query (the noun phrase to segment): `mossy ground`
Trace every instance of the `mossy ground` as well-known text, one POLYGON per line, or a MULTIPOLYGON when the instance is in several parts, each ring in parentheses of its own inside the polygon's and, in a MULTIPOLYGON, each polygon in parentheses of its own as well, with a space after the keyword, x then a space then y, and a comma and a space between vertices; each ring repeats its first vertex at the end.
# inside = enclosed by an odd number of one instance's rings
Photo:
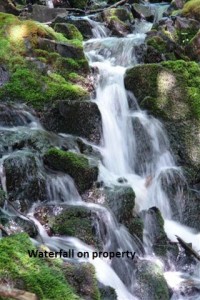
POLYGON ((10 75, 10 80, 0 90, 0 100, 6 100, 19 101, 28 103, 35 108, 42 109, 46 103, 50 103, 57 99, 76 99, 88 95, 85 85, 85 78, 80 76, 84 74, 89 70, 87 62, 84 58, 80 59, 64 58, 54 51, 50 53, 39 48, 38 41, 39 37, 52 39, 59 42, 64 42, 71 43, 79 48, 81 45, 81 41, 77 39, 69 40, 64 37, 61 33, 58 33, 48 26, 32 21, 20 21, 17 17, 8 14, 0 13, 0 63, 8 68, 10 75), (74 72, 78 73, 80 77, 76 82, 70 80, 70 73, 74 72))
POLYGON ((67 282, 61 270, 57 263, 52 260, 51 262, 48 262, 43 259, 37 258, 30 258, 28 254, 28 250, 36 249, 35 248, 29 239, 29 237, 24 233, 11 236, 7 237, 0 240, 0 250, 1 254, 0 259, 0 281, 4 282, 5 280, 16 287, 34 293, 41 299, 48 300, 52 299, 53 300, 60 299, 71 300, 80 299, 75 294, 70 286, 67 282))

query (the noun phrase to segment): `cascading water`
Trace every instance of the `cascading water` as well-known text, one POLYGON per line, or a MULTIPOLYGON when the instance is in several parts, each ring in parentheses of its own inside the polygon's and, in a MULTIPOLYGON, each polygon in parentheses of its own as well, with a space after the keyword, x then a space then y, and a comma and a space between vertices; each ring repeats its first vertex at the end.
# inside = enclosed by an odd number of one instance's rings
MULTIPOLYGON (((102 148, 101 153, 103 158, 103 162, 100 166, 100 178, 107 185, 116 185, 118 177, 124 177, 133 188, 136 194, 136 198, 137 206, 139 211, 155 206, 159 208, 165 220, 165 229, 168 236, 172 241, 176 240, 175 234, 181 237, 187 242, 191 242, 197 251, 200 249, 200 234, 196 234, 191 229, 172 220, 173 216, 172 209, 172 198, 176 204, 179 215, 179 219, 181 219, 181 210, 179 206, 183 195, 183 188, 185 180, 180 168, 176 167, 172 154, 171 154, 168 140, 160 122, 139 109, 137 103, 132 111, 129 110, 128 96, 124 87, 123 76, 126 68, 138 63, 135 50, 135 46, 141 44, 144 39, 144 34, 139 34, 137 29, 137 34, 129 36, 125 38, 106 38, 89 41, 85 43, 85 53, 89 60, 91 67, 99 68, 99 76, 96 91, 96 97, 94 100, 97 104, 101 113, 103 125, 102 148), (174 194, 170 197, 167 190, 171 184, 177 185, 174 194), (139 127, 140 132, 137 132, 139 127)), ((148 238, 144 234, 144 243, 151 248, 151 237, 147 227, 152 225, 144 221, 144 233, 148 233, 148 238)), ((181 299, 179 296, 175 299, 181 299)))

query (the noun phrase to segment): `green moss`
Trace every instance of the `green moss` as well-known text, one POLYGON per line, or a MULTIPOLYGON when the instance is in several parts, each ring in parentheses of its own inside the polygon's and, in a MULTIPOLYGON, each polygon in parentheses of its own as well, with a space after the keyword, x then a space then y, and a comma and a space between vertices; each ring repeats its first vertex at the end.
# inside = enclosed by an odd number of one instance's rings
POLYGON ((165 53, 166 51, 166 44, 164 40, 160 37, 159 36, 155 36, 153 37, 149 39, 148 38, 147 45, 151 46, 157 50, 157 51, 161 53, 165 53))
POLYGON ((80 239, 86 243, 96 247, 98 247, 97 239, 94 235, 93 230, 93 225, 92 215, 91 211, 84 207, 80 206, 68 206, 67 208, 62 211, 60 215, 56 216, 52 226, 54 233, 61 235, 65 235, 75 237, 80 239))
POLYGON ((62 24, 57 23, 57 25, 56 23, 54 28, 56 32, 57 31, 63 34, 66 38, 71 40, 75 39, 76 40, 83 41, 83 37, 82 35, 75 25, 68 23, 60 23, 62 24))
POLYGON ((182 12, 183 15, 189 17, 194 18, 199 21, 200 21, 200 1, 198 0, 191 0, 187 2, 184 6, 182 12))
POLYGON ((52 263, 50 268, 47 262, 38 258, 30 258, 28 255, 28 250, 36 249, 33 245, 26 234, 17 234, 17 235, 4 238, 0 240, 0 249, 1 253, 0 260, 0 279, 4 280, 6 278, 13 283, 17 288, 20 283, 20 286, 27 291, 35 293, 40 299, 48 300, 51 299, 67 299, 65 300, 79 299, 79 297, 75 295, 72 289, 67 282, 64 277, 62 273, 57 266, 52 263))
POLYGON ((150 110, 157 116, 165 118, 174 119, 178 120, 195 118, 200 121, 200 68, 198 64, 194 62, 176 61, 169 61, 158 64, 151 64, 138 66, 127 71, 127 75, 125 79, 125 84, 127 88, 133 91, 141 103, 141 106, 150 110))
POLYGON ((92 183, 97 179, 98 171, 99 170, 95 167, 90 166, 87 158, 86 158, 82 155, 71 152, 66 152, 58 149, 52 148, 45 154, 44 159, 47 164, 54 169, 57 170, 67 173, 74 178, 76 184, 80 192, 82 192, 91 187, 92 183))
POLYGON ((52 73, 48 76, 45 76, 37 71, 33 69, 31 70, 27 68, 22 68, 16 70, 11 76, 10 81, 6 84, 0 89, 0 99, 6 99, 13 100, 13 99, 25 102, 32 105, 35 108, 41 109, 45 104, 57 99, 78 99, 88 94, 81 86, 74 85, 67 81, 59 74, 52 73))

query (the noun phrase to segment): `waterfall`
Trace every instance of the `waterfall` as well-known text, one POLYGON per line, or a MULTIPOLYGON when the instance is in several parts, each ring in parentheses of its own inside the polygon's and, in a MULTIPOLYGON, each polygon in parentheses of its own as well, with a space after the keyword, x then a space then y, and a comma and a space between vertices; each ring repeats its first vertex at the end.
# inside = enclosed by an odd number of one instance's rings
MULTIPOLYGON (((123 79, 126 68, 136 65, 140 62, 137 56, 136 46, 142 45, 145 37, 144 29, 140 32, 140 27, 137 27, 135 33, 130 35, 125 38, 116 38, 108 37, 89 41, 85 43, 85 53, 91 66, 98 68, 98 80, 96 88, 96 96, 94 100, 97 104, 101 113, 103 126, 102 142, 102 148, 101 152, 103 161, 99 168, 101 180, 105 182, 105 185, 117 185, 117 179, 121 177, 125 178, 132 187, 136 194, 136 207, 139 211, 146 210, 154 206, 158 207, 162 214, 165 224, 164 228, 168 236, 172 241, 176 241, 176 235, 180 236, 185 241, 192 244, 194 248, 198 251, 200 250, 200 234, 176 221, 173 220, 175 210, 177 210, 179 222, 181 219, 181 201, 186 183, 183 175, 181 169, 177 167, 173 158, 167 136, 161 123, 140 109, 134 98, 134 107, 129 109, 129 95, 125 90, 123 79), (173 194, 168 193, 172 185, 174 188, 173 194)), ((144 241, 149 249, 151 246, 151 234, 147 228, 154 225, 144 221, 144 241), (145 235, 148 231, 148 237, 145 235)), ((178 273, 173 273, 175 277, 178 273)), ((165 279, 169 279, 168 274, 165 279)), ((181 299, 179 294, 177 299, 181 299)))

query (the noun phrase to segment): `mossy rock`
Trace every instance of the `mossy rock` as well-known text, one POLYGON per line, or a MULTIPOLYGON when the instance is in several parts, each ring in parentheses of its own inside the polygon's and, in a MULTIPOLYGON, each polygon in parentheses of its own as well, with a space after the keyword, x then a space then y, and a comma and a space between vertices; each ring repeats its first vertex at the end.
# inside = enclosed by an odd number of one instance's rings
POLYGON ((96 300, 100 300, 100 295, 99 290, 97 285, 97 281, 94 268, 91 264, 87 263, 80 263, 76 264, 70 263, 64 263, 62 267, 62 270, 66 278, 70 284, 74 288, 76 292, 81 298, 86 299, 96 300))
POLYGON ((191 1, 187 1, 184 6, 182 10, 182 14, 187 17, 193 18, 199 21, 200 21, 200 4, 199 0, 189 0, 191 1))
POLYGON ((131 25, 121 20, 126 18, 126 14, 124 15, 121 14, 123 13, 118 12, 117 8, 112 10, 105 11, 107 12, 103 14, 103 17, 107 26, 111 31, 112 35, 115 35, 120 37, 125 36, 131 32, 131 25))
POLYGON ((82 35, 76 26, 72 24, 68 23, 56 23, 54 27, 55 31, 58 32, 62 33, 66 38, 71 40, 76 39, 82 41, 83 41, 83 37, 82 35))
POLYGON ((184 120, 194 118, 200 121, 200 97, 199 99, 200 91, 200 66, 194 62, 174 61, 169 61, 158 64, 148 64, 134 67, 126 72, 125 83, 126 88, 134 93, 143 108, 148 108, 156 115, 169 120, 184 120))
POLYGON ((146 229, 145 234, 149 236, 151 240, 153 252, 159 257, 164 260, 166 260, 167 255, 170 251, 171 257, 175 258, 176 260, 179 251, 177 246, 170 243, 164 230, 164 221, 160 212, 158 208, 157 207, 153 207, 144 213, 144 217, 145 229, 146 229))
POLYGON ((82 155, 71 152, 66 152, 58 149, 52 148, 45 154, 44 159, 45 163, 53 169, 64 172, 70 175, 74 180, 77 186, 79 192, 81 193, 88 189, 92 186, 93 182, 97 180, 98 173, 98 169, 99 168, 90 166, 89 163, 88 159, 86 158, 82 155))
POLYGON ((132 188, 127 186, 123 187, 114 187, 114 189, 108 188, 105 189, 105 205, 109 207, 111 209, 115 216, 118 222, 124 225, 129 231, 132 235, 136 235, 138 237, 142 240, 143 232, 143 223, 139 216, 135 215, 134 209, 135 205, 135 194, 132 188))
POLYGON ((169 300, 170 298, 167 283, 164 277, 163 271, 160 266, 153 262, 145 260, 142 260, 137 262, 137 267, 135 275, 137 279, 137 284, 135 292, 135 295, 139 297, 140 299, 157 300, 169 300))
POLYGON ((81 206, 72 206, 69 205, 65 207, 64 208, 60 214, 55 217, 55 219, 51 221, 52 223, 52 229, 55 234, 64 235, 81 239, 84 242, 92 246, 99 248, 100 244, 95 234, 94 225, 93 227, 94 220, 94 216, 91 210, 85 207, 81 206))
POLYGON ((38 258, 30 258, 28 254, 28 250, 36 250, 35 246, 31 242, 27 234, 22 233, 4 238, 0 240, 0 249, 1 253, 0 262, 0 280, 4 281, 6 277, 9 281, 14 287, 31 292, 36 294, 39 299, 48 300, 52 299, 53 300, 65 299, 66 300, 76 300, 80 299, 75 293, 72 288, 67 282, 63 273, 57 263, 52 261, 50 265, 45 260, 38 258))

